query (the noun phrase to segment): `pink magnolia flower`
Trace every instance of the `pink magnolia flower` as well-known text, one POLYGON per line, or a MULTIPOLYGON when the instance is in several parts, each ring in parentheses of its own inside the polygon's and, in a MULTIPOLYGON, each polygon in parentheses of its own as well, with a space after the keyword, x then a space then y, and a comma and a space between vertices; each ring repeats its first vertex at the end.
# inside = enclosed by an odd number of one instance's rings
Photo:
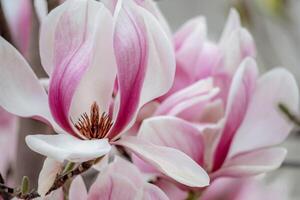
MULTIPOLYGON (((172 89, 164 98, 160 98, 158 104, 154 102, 150 104, 152 108, 140 116, 147 116, 151 112, 155 117, 144 120, 138 132, 138 138, 145 140, 153 144, 176 148, 187 154, 208 172, 212 180, 224 176, 232 176, 236 177, 254 175, 272 170, 280 166, 286 154, 286 150, 275 146, 279 144, 285 139, 292 128, 292 124, 287 121, 281 114, 277 104, 282 103, 295 111, 297 110, 299 94, 296 82, 291 74, 282 68, 276 69, 258 78, 258 70, 254 60, 255 52, 254 43, 250 34, 240 26, 240 21, 237 12, 232 10, 218 45, 206 41, 205 23, 203 18, 198 18, 190 22, 175 35, 175 44, 177 68, 175 82, 172 89)), ((145 172, 159 174, 154 168, 143 162, 140 158, 134 157, 135 163, 145 172)))
MULTIPOLYGON (((210 78, 216 88, 213 91, 209 90, 216 100, 213 112, 207 111, 206 114, 210 113, 214 113, 209 120, 213 121, 220 118, 223 113, 222 108, 225 106, 232 78, 238 67, 244 58, 249 57, 256 57, 255 43, 251 35, 246 29, 241 26, 240 18, 236 10, 231 9, 229 16, 220 39, 218 42, 211 41, 207 33, 206 19, 203 17, 198 17, 190 20, 180 28, 174 36, 174 45, 176 57, 176 73, 173 85, 171 89, 168 93, 145 105, 138 116, 136 123, 130 131, 130 134, 136 135, 143 120, 155 113, 155 115, 166 114, 165 109, 169 109, 169 112, 178 113, 182 111, 183 102, 178 106, 178 100, 172 102, 172 97, 167 101, 163 101, 179 90, 189 87, 199 87, 195 83, 204 79, 210 78), (157 106, 162 103, 168 106, 157 106)), ((190 108, 191 113, 197 111, 200 115, 190 115, 186 112, 184 117, 191 117, 199 119, 204 113, 199 111, 201 108, 198 103, 199 101, 203 102, 202 98, 209 98, 202 95, 203 91, 199 91, 192 95, 199 96, 191 100, 182 94, 182 98, 185 98, 185 103, 196 106, 190 108)))
MULTIPOLYGON (((293 126, 282 114, 279 110, 278 105, 282 103, 287 106, 293 111, 297 112, 299 97, 297 84, 292 74, 282 68, 278 68, 271 71, 258 78, 258 70, 255 61, 250 58, 246 58, 242 63, 233 77, 224 113, 219 119, 218 109, 223 107, 215 103, 214 99, 218 92, 213 83, 212 79, 205 79, 172 95, 161 104, 160 115, 167 115, 149 118, 144 121, 139 131, 138 136, 141 140, 145 140, 153 144, 176 148, 187 154, 192 158, 209 173, 211 180, 226 176, 237 177, 254 175, 270 171, 279 167, 285 158, 286 150, 276 146, 285 140, 293 126)), ((145 172, 158 174, 155 170, 139 159, 135 157, 135 163, 145 172)))
POLYGON ((69 195, 70 200, 113 200, 117 199, 130 200, 134 199, 153 200, 167 200, 168 198, 164 192, 156 186, 147 182, 142 175, 138 168, 131 163, 118 157, 106 168, 106 169, 99 174, 97 178, 88 191, 87 190, 85 185, 81 176, 76 177, 72 183, 70 188, 69 195))
POLYGON ((203 17, 198 17, 190 20, 185 24, 182 27, 174 36, 174 45, 176 56, 176 75, 172 89, 164 97, 159 99, 164 99, 173 93, 194 83, 199 80, 213 76, 215 84, 221 88, 221 92, 220 96, 225 100, 227 96, 228 91, 232 77, 242 60, 248 56, 255 57, 256 53, 255 45, 252 36, 246 29, 242 27, 239 16, 236 10, 232 9, 230 13, 222 34, 220 40, 217 42, 212 41, 208 38, 207 33, 206 19, 203 17))
POLYGON ((52 135, 33 135, 26 138, 27 145, 33 150, 56 161, 62 162, 66 160, 73 162, 82 162, 104 156, 110 152, 112 145, 120 145, 130 148, 133 152, 146 160, 165 174, 182 183, 194 187, 206 186, 210 180, 204 170, 185 154, 175 149, 157 146, 133 137, 119 138, 133 124, 139 109, 146 103, 168 91, 172 84, 175 68, 172 46, 165 32, 156 18, 148 11, 131 0, 119 0, 113 15, 102 3, 92 0, 70 0, 53 10, 44 20, 41 28, 40 49, 42 64, 50 79, 48 94, 44 89, 26 62, 15 49, 2 39, 0 41, 1 72, 0 79, 1 94, 0 103, 6 110, 22 117, 34 117, 44 121, 51 125, 58 134, 52 135), (176 165, 179 161, 183 165, 176 165))
POLYGON ((0 160, 0 172, 4 178, 8 178, 5 176, 9 169, 15 161, 17 145, 17 121, 16 117, 7 112, 0 107, 0 153, 1 151, 0 160))

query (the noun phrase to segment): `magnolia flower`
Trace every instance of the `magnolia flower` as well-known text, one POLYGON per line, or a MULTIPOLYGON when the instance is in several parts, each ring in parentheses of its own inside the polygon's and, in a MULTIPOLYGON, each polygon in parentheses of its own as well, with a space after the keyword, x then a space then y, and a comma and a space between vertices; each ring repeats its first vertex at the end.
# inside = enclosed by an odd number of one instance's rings
MULTIPOLYGON (((198 17, 190 20, 181 27, 175 34, 173 38, 176 57, 176 73, 173 85, 171 89, 168 93, 145 105, 138 116, 137 121, 129 133, 135 136, 143 120, 153 115, 167 114, 165 109, 169 109, 169 113, 180 113, 184 107, 177 105, 179 101, 174 101, 170 97, 168 101, 163 101, 179 90, 189 87, 199 87, 195 83, 204 79, 210 78, 216 88, 210 91, 216 101, 214 101, 216 109, 212 112, 208 111, 205 113, 213 113, 213 116, 209 119, 210 121, 218 120, 223 113, 223 108, 226 103, 228 93, 232 78, 238 67, 244 58, 249 57, 256 57, 255 43, 251 35, 246 29, 241 26, 240 18, 236 10, 231 9, 227 21, 220 39, 218 42, 211 41, 207 35, 207 30, 206 19, 203 17, 198 17), (160 106, 160 104, 165 104, 160 106)), ((198 90, 194 95, 199 97, 191 100, 182 94, 186 104, 195 105, 194 107, 189 106, 191 112, 198 112, 199 115, 193 115, 185 114, 185 117, 191 117, 199 119, 203 113, 199 111, 199 103, 203 101, 203 91, 198 90)))
POLYGON ((239 16, 236 10, 232 9, 230 13, 222 34, 220 40, 216 42, 210 40, 207 35, 207 30, 206 19, 203 17, 197 17, 190 20, 177 31, 174 36, 174 44, 176 56, 176 75, 172 89, 160 99, 164 99, 173 93, 194 83, 198 80, 210 77, 214 77, 215 84, 221 88, 221 93, 219 94, 224 100, 226 98, 232 77, 242 60, 248 56, 255 57, 256 53, 255 45, 252 36, 246 29, 242 27, 239 16))
POLYGON ((185 154, 175 149, 157 146, 133 137, 119 138, 133 124, 139 109, 146 103, 163 94, 171 87, 175 70, 174 57, 171 43, 157 19, 148 11, 131 0, 119 0, 113 14, 100 2, 92 0, 70 0, 53 10, 44 20, 41 28, 40 51, 42 64, 50 79, 48 94, 44 89, 26 62, 14 48, 2 39, 0 41, 1 73, 0 78, 1 82, 0 86, 1 90, 0 105, 10 112, 23 117, 34 117, 50 124, 58 135, 34 135, 26 137, 26 143, 33 150, 55 161, 62 162, 66 160, 73 162, 83 162, 105 156, 110 152, 112 145, 122 145, 150 163, 160 171, 181 183, 193 187, 199 187, 207 185, 209 180, 204 170, 185 154), (176 165, 179 161, 183 165, 176 165))
POLYGON ((134 199, 153 200, 151 199, 160 200, 167 200, 168 198, 164 192, 156 186, 145 181, 145 180, 138 168, 131 163, 118 157, 104 170, 100 173, 95 181, 90 188, 88 192, 81 176, 76 177, 72 183, 70 187, 69 196, 70 200, 111 200, 117 199, 130 200, 134 199))
MULTIPOLYGON (((145 140, 153 144, 176 148, 187 154, 192 158, 209 173, 211 180, 221 177, 227 176, 236 177, 254 175, 270 171, 279 167, 283 161, 286 155, 286 149, 276 146, 284 141, 294 125, 288 121, 280 111, 278 107, 279 103, 283 103, 293 111, 297 112, 299 97, 297 84, 292 74, 282 68, 278 68, 271 71, 258 78, 258 70, 255 61, 250 58, 246 58, 242 63, 235 74, 232 81, 225 109, 224 115, 214 123, 206 122, 212 120, 206 118, 216 118, 220 115, 213 113, 219 111, 211 107, 220 108, 219 104, 216 106, 214 102, 218 89, 214 88, 212 79, 208 79, 198 82, 193 85, 174 94, 164 101, 167 103, 162 103, 163 108, 158 108, 164 116, 157 116, 145 120, 140 129, 138 136, 141 140, 145 140), (209 109, 209 114, 204 114, 209 109)), ((157 172, 139 159, 135 157, 135 163, 145 172, 158 174, 157 172)))
POLYGON ((6 174, 13 163, 14 163, 16 155, 17 141, 17 121, 16 117, 7 112, 0 107, 0 152, 2 152, 0 156, 0 172, 4 178, 6 178, 6 174))

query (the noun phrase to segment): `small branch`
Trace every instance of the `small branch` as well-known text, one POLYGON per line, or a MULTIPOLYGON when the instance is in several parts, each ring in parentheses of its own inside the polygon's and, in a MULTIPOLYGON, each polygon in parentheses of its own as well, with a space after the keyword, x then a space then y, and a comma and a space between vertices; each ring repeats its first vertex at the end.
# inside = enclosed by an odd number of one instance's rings
MULTIPOLYGON (((57 177, 53 185, 49 190, 46 195, 47 195, 63 186, 67 181, 72 179, 78 175, 79 175, 85 172, 91 168, 94 164, 98 162, 101 158, 98 159, 85 162, 84 162, 78 165, 74 170, 68 171, 57 177)), ((13 198, 11 197, 16 197, 19 199, 30 200, 36 198, 41 196, 34 190, 30 192, 25 194, 19 189, 9 187, 5 185, 2 177, 0 173, 0 194, 2 194, 9 197, 8 199, 13 198)), ((27 190, 29 189, 28 187, 27 190)))
POLYGON ((50 189, 47 193, 48 194, 49 194, 53 191, 54 191, 59 188, 63 186, 67 181, 75 177, 76 176, 81 174, 85 172, 91 168, 94 164, 97 161, 93 160, 91 161, 89 161, 82 163, 77 167, 73 170, 68 173, 58 177, 51 188, 50 189))
POLYGON ((300 119, 295 114, 291 112, 287 106, 281 103, 277 106, 279 106, 279 108, 286 117, 292 122, 299 127, 300 127, 300 119))

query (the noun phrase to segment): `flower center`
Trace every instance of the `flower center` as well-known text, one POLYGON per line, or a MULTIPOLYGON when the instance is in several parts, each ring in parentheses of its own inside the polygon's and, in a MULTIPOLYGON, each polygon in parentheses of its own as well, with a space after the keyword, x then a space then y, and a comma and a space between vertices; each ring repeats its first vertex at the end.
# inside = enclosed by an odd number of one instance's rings
POLYGON ((74 125, 75 127, 82 135, 91 140, 94 139, 101 139, 105 137, 109 131, 113 124, 112 120, 108 114, 104 112, 103 112, 100 117, 99 107, 96 102, 94 102, 91 107, 90 111, 90 115, 89 117, 87 113, 83 113, 78 120, 74 125))

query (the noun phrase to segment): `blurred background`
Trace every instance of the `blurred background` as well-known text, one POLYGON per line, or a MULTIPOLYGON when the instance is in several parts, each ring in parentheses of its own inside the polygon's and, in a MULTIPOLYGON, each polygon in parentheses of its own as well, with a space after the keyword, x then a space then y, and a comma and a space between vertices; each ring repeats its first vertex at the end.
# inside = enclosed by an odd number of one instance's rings
MULTIPOLYGON (((208 34, 211 40, 217 41, 221 33, 228 14, 231 7, 235 7, 239 11, 242 18, 243 25, 249 29, 256 42, 259 67, 261 72, 268 70, 274 67, 283 66, 290 70, 296 77, 299 85, 300 83, 300 0, 158 0, 158 3, 163 13, 167 19, 173 31, 175 31, 187 20, 193 17, 201 15, 205 16, 208 24, 208 34)), ((300 198, 300 192, 299 188, 300 182, 300 135, 299 130, 295 130, 289 137, 284 145, 288 150, 288 156, 283 166, 278 170, 267 176, 269 184, 275 184, 279 189, 286 188, 290 193, 291 200, 295 200, 300 198)))

